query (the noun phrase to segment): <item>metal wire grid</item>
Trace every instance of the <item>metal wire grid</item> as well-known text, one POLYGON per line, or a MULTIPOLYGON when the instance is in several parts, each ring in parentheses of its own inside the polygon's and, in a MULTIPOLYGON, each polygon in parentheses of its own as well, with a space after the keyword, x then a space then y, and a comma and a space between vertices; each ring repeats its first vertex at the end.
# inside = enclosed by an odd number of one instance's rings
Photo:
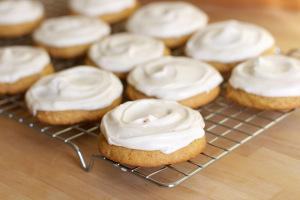
POLYGON ((29 113, 24 102, 22 95, 16 95, 14 96, 0 96, 0 116, 3 116, 7 118, 12 119, 18 122, 38 130, 42 133, 52 138, 54 138, 70 146, 75 152, 79 159, 81 167, 87 171, 90 169, 90 163, 86 161, 81 149, 76 143, 75 140, 79 138, 83 137, 87 135, 97 138, 99 131, 99 123, 89 123, 79 124, 71 126, 51 126, 38 122, 36 118, 29 113))
POLYGON ((170 165, 163 166, 156 168, 149 168, 135 167, 123 165, 107 159, 100 155, 96 154, 87 159, 79 146, 75 141, 84 137, 94 137, 96 143, 99 130, 99 123, 85 123, 72 126, 51 126, 40 123, 27 111, 22 95, 14 96, 0 96, 0 115, 15 120, 38 130, 42 133, 63 142, 71 147, 75 152, 79 159, 81 167, 88 172, 91 169, 95 160, 99 159, 108 161, 123 171, 129 172, 161 186, 168 187, 174 187, 227 154, 236 148, 287 116, 291 112, 265 111, 261 111, 239 106, 228 101, 222 96, 212 103, 198 110, 202 113, 206 122, 206 135, 208 144, 205 150, 197 157, 186 162, 170 165))
POLYGON ((166 187, 174 187, 181 183, 205 168, 219 159, 226 155, 233 150, 262 132, 266 129, 275 124, 290 114, 290 112, 268 111, 261 111, 239 106, 229 102, 222 96, 214 102, 204 107, 199 110, 202 114, 206 122, 206 135, 208 144, 205 150, 197 157, 182 163, 163 166, 156 168, 149 168, 135 167, 123 165, 107 159, 104 157, 99 157, 110 162, 115 166, 120 168, 121 170, 129 172, 139 176, 158 185, 166 187))

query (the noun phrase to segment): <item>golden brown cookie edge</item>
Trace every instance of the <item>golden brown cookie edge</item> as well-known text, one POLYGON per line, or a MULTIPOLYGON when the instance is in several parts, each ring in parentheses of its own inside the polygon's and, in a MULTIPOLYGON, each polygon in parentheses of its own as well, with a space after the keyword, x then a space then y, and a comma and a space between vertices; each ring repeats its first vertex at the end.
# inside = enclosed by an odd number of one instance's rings
POLYGON ((122 97, 120 97, 115 100, 108 106, 104 108, 95 110, 76 110, 56 111, 38 111, 36 115, 39 121, 40 121, 47 124, 56 125, 70 125, 82 122, 89 121, 93 121, 100 120, 104 114, 111 110, 117 106, 122 103, 122 97))
POLYGON ((198 139, 194 140, 191 144, 176 151, 170 154, 165 154, 159 151, 147 151, 131 149, 113 145, 108 144, 106 139, 103 135, 99 135, 99 150, 101 154, 107 158, 116 162, 133 166, 148 167, 156 167, 169 164, 173 164, 183 162, 193 158, 200 154, 204 149, 206 145, 206 141, 205 137, 198 139))
POLYGON ((243 106, 259 109, 264 110, 275 110, 284 111, 294 109, 300 107, 300 96, 298 97, 266 97, 248 93, 247 92, 240 89, 237 89, 233 88, 229 83, 226 87, 226 94, 227 98, 243 106))

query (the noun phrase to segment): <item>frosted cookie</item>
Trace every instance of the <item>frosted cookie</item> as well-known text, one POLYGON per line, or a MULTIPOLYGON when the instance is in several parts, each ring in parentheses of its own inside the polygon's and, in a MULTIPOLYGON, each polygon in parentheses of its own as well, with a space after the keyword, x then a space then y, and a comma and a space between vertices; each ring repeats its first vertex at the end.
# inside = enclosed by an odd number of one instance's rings
POLYGON ((31 113, 41 121, 49 124, 58 125, 64 125, 78 123, 84 121, 98 120, 108 111, 120 104, 123 87, 120 81, 116 76, 109 72, 98 69, 94 67, 86 66, 80 66, 71 68, 43 78, 40 80, 29 89, 26 94, 26 103, 31 113))
POLYGON ((222 73, 228 73, 239 63, 264 54, 273 54, 275 51, 274 42, 274 38, 268 31, 263 28, 253 24, 232 20, 209 24, 207 27, 199 31, 187 42, 186 49, 186 55, 192 58, 208 62, 222 73))
POLYGON ((154 39, 150 37, 138 35, 127 33, 122 33, 109 36, 99 42, 94 44, 90 49, 88 55, 88 64, 90 64, 115 73, 117 75, 121 78, 126 78, 128 72, 135 66, 169 54, 169 49, 165 47, 164 43, 158 40, 154 39))
POLYGON ((0 3, 0 37, 16 37, 24 35, 30 33, 39 25, 42 20, 44 16, 44 9, 42 3, 38 1, 34 0, 2 0, 0 3))
POLYGON ((181 162, 195 157, 203 151, 206 143, 205 139, 204 122, 200 113, 196 111, 172 101, 149 99, 151 100, 140 100, 124 103, 106 114, 103 118, 101 124, 101 134, 99 144, 99 149, 102 155, 112 160, 117 162, 134 166, 151 167, 181 162))
POLYGON ((239 65, 234 69, 230 78, 227 90, 227 94, 228 98, 242 105, 262 109, 287 110, 300 107, 300 61, 296 59, 280 55, 268 56, 250 60, 239 65))
POLYGON ((46 51, 42 49, 28 46, 11 46, 9 47, 4 47, 0 48, 0 94, 13 94, 20 93, 25 91, 33 84, 39 79, 44 76, 53 72, 54 70, 51 64, 49 56, 46 51))
POLYGON ((73 14, 77 14, 95 17, 97 17, 109 23, 115 23, 124 20, 134 13, 138 5, 137 0, 70 0, 69 5, 70 9, 73 14))
POLYGON ((110 31, 110 27, 105 23, 97 19, 83 16, 63 16, 65 17, 52 18, 45 21, 34 33, 33 37, 35 42, 40 46, 44 47, 53 57, 62 58, 72 58, 80 56, 86 53, 91 44, 101 39, 105 36, 109 35, 110 31))
POLYGON ((210 102, 216 98, 220 92, 220 88, 219 86, 223 80, 221 75, 214 68, 207 64, 193 59, 182 57, 174 57, 168 56, 151 61, 137 67, 128 75, 127 82, 128 83, 126 93, 129 98, 133 100, 145 98, 154 98, 177 101, 182 104, 193 108, 197 108, 210 102))
POLYGON ((187 3, 183 1, 178 1, 176 2, 159 2, 151 3, 141 8, 131 17, 127 23, 127 31, 135 33, 155 37, 164 41, 167 46, 171 48, 176 47, 183 45, 186 41, 193 33, 207 25, 208 18, 206 14, 202 11, 196 7, 191 4, 187 3))

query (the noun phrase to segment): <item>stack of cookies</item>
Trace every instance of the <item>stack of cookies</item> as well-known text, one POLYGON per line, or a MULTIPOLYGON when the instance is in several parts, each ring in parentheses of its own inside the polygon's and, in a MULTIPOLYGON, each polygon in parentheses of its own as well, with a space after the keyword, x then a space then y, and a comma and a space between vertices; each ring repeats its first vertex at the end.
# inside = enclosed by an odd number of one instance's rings
POLYGON ((36 46, 9 46, 0 48, 0 94, 5 95, 24 93, 27 106, 30 112, 41 122, 53 125, 68 125, 90 121, 101 121, 101 133, 99 137, 99 151, 106 157, 117 162, 135 166, 152 167, 185 161, 198 155, 205 147, 204 119, 196 109, 215 100, 225 87, 228 99, 245 106, 259 109, 288 110, 300 107, 300 60, 294 58, 277 54, 275 41, 271 33, 262 27, 250 23, 232 20, 208 24, 208 16, 194 5, 181 1, 150 3, 142 6, 137 0, 69 0, 70 15, 49 19, 45 18, 43 5, 36 0, 5 0, 0 2, 0 38, 18 37, 32 33, 32 37, 36 46), (80 58, 84 61, 83 65, 55 72, 50 58, 71 59, 80 58), (111 35, 111 25, 125 24, 125 32, 111 35), (173 50, 178 48, 184 49, 184 55, 178 56, 172 55, 173 50), (229 81, 221 87, 225 79, 229 81))

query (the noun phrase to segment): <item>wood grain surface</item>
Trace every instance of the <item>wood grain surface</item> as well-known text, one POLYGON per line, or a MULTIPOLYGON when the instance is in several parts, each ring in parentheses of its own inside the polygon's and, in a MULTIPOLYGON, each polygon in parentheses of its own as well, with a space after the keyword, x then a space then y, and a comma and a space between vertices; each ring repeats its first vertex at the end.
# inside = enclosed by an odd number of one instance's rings
MULTIPOLYGON (((296 200, 300 198, 300 111, 297 111, 284 120, 234 151, 229 155, 216 162, 184 183, 172 189, 161 188, 111 166, 108 162, 98 161, 91 173, 84 172, 79 166, 77 161, 70 148, 22 125, 0 117, 0 200, 85 200, 126 199, 130 200, 151 199, 178 200, 177 199, 194 200, 296 200)), ((257 23, 269 29, 275 36, 280 47, 285 51, 291 48, 300 47, 300 13, 287 13, 283 11, 261 10, 232 10, 204 4, 203 9, 207 11, 212 21, 235 18, 257 23)), ((88 140, 80 141, 86 146, 95 144, 88 140)), ((87 153, 92 153, 87 149, 87 153)))

